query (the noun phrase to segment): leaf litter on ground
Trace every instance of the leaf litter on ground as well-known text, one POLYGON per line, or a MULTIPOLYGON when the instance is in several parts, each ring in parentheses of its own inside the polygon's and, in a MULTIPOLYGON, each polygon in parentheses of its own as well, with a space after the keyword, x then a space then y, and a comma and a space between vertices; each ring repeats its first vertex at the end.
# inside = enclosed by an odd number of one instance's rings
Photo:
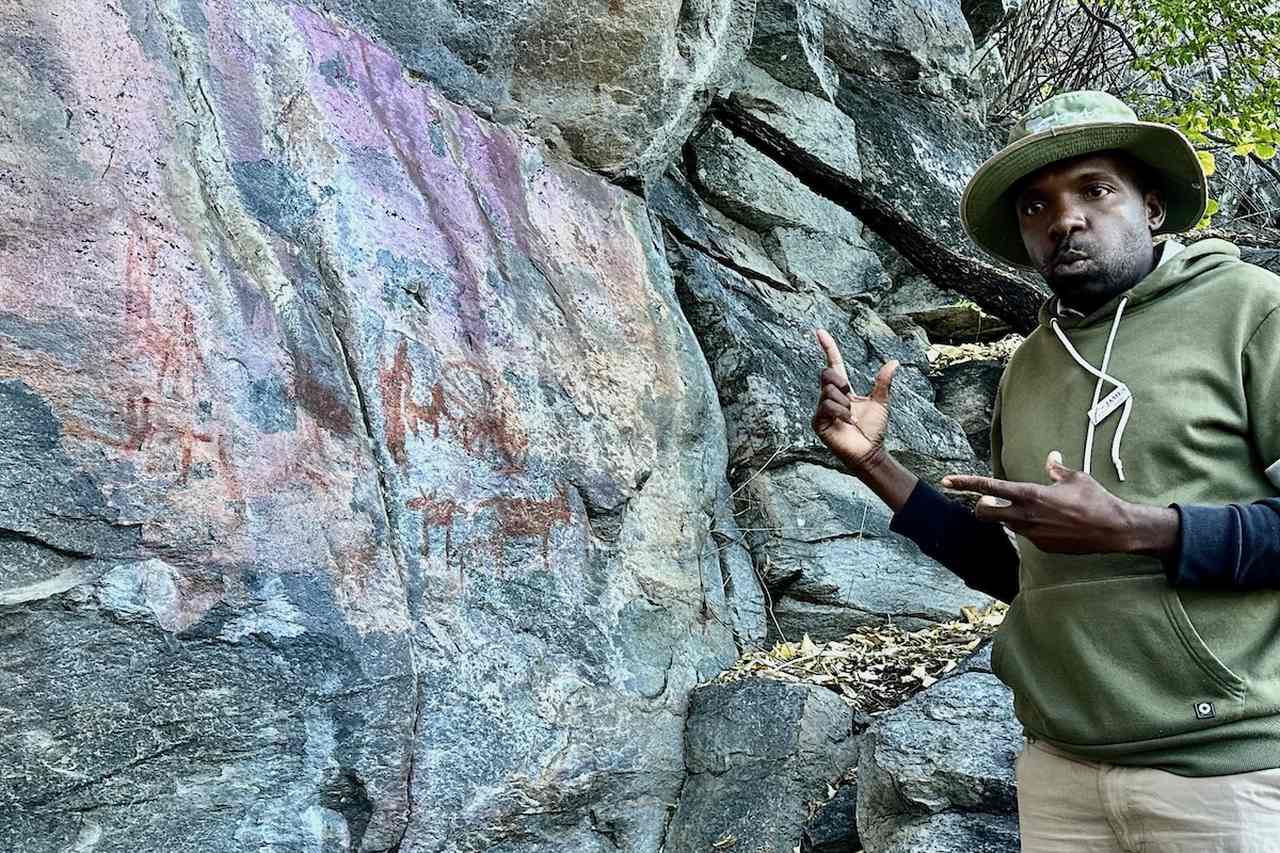
POLYGON ((891 709, 956 669, 962 660, 974 652, 985 638, 992 636, 1005 617, 1007 606, 997 603, 987 608, 962 607, 960 618, 916 631, 907 631, 890 623, 860 627, 841 640, 817 644, 806 634, 799 642, 778 642, 770 649, 748 650, 732 668, 715 679, 722 683, 753 677, 819 685, 837 692, 848 705, 872 715, 891 709))
POLYGON ((927 353, 931 372, 936 373, 949 366, 971 361, 998 361, 1007 363, 1023 340, 1021 336, 1013 333, 999 340, 988 343, 968 343, 955 345, 933 344, 929 347, 927 353))

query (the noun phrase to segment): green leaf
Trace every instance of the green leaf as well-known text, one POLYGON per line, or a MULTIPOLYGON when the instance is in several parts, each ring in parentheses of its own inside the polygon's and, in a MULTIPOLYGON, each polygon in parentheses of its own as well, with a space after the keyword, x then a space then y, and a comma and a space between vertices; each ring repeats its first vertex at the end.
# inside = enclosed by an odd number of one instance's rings
POLYGON ((1261 143, 1256 146, 1255 154, 1258 158, 1264 160, 1269 160, 1276 156, 1277 150, 1275 145, 1267 143, 1261 143))
POLYGON ((1206 151, 1197 151, 1197 157, 1204 172, 1205 176, 1210 176, 1214 174, 1216 170, 1216 161, 1212 152, 1206 151))
POLYGON ((1204 229, 1210 227, 1212 216, 1218 212, 1220 208, 1219 204, 1217 200, 1210 198, 1207 202, 1204 216, 1195 226, 1197 230, 1204 229))

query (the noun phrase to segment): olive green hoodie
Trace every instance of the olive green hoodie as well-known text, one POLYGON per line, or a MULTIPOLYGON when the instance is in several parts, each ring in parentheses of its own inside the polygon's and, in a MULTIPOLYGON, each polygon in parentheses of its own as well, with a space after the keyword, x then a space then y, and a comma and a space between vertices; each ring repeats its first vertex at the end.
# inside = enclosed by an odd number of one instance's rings
MULTIPOLYGON (((1046 455, 1060 449, 1068 466, 1088 470, 1104 487, 1124 500, 1155 505, 1248 502, 1280 493, 1280 278, 1240 260, 1238 248, 1222 240, 1206 240, 1185 248, 1167 243, 1161 264, 1134 288, 1086 317, 1060 310, 1053 298, 1041 309, 1041 323, 1014 355, 1000 383, 992 431, 992 466, 997 477, 1047 484, 1046 455)), ((994 643, 993 670, 1014 692, 1016 713, 1028 732, 1083 758, 1156 768, 1201 777, 1280 767, 1280 591, 1221 591, 1171 587, 1157 558, 1114 554, 1085 556, 1048 554, 1020 536, 1019 592, 994 643)))

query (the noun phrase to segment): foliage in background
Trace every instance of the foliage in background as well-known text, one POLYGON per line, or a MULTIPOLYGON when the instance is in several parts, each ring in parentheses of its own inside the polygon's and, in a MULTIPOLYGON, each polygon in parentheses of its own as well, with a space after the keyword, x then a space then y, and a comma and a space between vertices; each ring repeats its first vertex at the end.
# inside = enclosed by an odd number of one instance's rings
MULTIPOLYGON (((1099 89, 1111 92, 1134 106, 1142 118, 1177 125, 1197 145, 1208 174, 1215 173, 1218 155, 1247 158, 1265 178, 1280 186, 1280 172, 1270 162, 1280 147, 1280 4, 1272 0, 1027 0, 988 42, 988 50, 999 50, 1005 64, 1007 84, 991 104, 991 117, 996 121, 1009 119, 1057 92, 1079 89, 1099 89)), ((1217 201, 1211 201, 1209 215, 1217 211, 1217 201)), ((1274 219, 1275 209, 1260 212, 1274 219)))

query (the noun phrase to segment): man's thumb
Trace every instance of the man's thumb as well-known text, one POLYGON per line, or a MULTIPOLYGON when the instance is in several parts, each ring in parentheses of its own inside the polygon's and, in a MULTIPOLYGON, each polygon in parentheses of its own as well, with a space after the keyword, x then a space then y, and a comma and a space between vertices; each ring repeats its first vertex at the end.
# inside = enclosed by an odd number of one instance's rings
POLYGON ((1067 468, 1063 463, 1063 457, 1061 451, 1055 450, 1049 453, 1046 460, 1046 471, 1051 480, 1056 483, 1064 479, 1071 473, 1071 469, 1067 468))
POLYGON ((889 402, 893 377, 900 364, 897 360, 892 360, 881 367, 875 378, 874 385, 870 395, 871 399, 887 407, 889 402))

